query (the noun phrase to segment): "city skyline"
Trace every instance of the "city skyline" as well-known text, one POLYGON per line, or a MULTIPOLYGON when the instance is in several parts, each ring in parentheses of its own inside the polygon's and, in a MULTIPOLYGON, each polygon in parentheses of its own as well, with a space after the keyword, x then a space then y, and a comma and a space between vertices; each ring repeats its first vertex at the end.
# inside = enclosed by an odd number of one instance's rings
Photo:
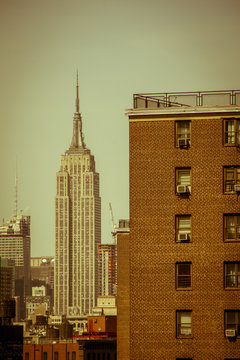
POLYGON ((95 157, 98 171, 101 175, 100 194, 102 201, 102 243, 110 242, 112 226, 108 205, 111 201, 116 224, 119 218, 128 218, 128 123, 124 109, 132 107, 132 94, 144 92, 240 89, 240 75, 238 61, 240 51, 236 43, 240 29, 238 18, 240 7, 239 1, 231 0, 194 1, 190 0, 164 2, 155 0, 143 1, 117 1, 58 1, 14 0, 10 2, 2 1, 0 5, 2 55, 0 72, 1 76, 0 91, 1 96, 0 151, 2 170, 0 193, 0 219, 10 219, 14 211, 15 162, 18 157, 18 208, 31 215, 31 242, 32 256, 54 255, 54 211, 55 177, 59 164, 59 155, 69 146, 71 138, 75 88, 75 75, 78 67, 79 74, 80 110, 84 119, 83 129, 85 140, 95 157))

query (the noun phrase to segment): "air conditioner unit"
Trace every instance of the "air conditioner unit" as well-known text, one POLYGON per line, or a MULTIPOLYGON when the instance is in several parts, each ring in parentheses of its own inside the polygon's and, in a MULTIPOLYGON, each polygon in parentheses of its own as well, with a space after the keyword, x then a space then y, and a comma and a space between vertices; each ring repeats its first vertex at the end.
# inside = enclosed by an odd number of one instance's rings
POLYGON ((178 241, 182 242, 187 241, 189 241, 189 234, 187 233, 179 233, 178 236, 178 241))
POLYGON ((188 147, 189 145, 189 140, 187 139, 178 139, 178 146, 181 147, 188 147))
POLYGON ((228 337, 235 337, 236 335, 236 330, 234 329, 226 329, 225 332, 225 336, 228 337))
POLYGON ((236 192, 240 192, 240 184, 235 184, 234 187, 234 191, 236 192))
POLYGON ((181 194, 182 193, 189 193, 189 187, 185 185, 177 185, 177 193, 181 194))

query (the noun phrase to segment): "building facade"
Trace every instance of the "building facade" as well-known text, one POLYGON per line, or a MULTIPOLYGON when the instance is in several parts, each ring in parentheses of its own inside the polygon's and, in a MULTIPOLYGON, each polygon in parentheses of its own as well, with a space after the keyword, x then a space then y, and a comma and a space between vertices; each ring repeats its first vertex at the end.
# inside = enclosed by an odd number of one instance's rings
POLYGON ((0 299, 7 298, 13 298, 15 294, 15 265, 14 261, 9 259, 5 259, 0 257, 0 299))
POLYGON ((99 193, 99 175, 95 169, 95 162, 94 157, 86 146, 84 142, 82 131, 82 121, 79 109, 78 84, 77 82, 76 110, 74 114, 73 125, 73 135, 71 144, 69 148, 61 158, 61 163, 59 172, 57 172, 57 178, 55 204, 55 256, 54 279, 54 311, 56 315, 75 315, 90 314, 93 306, 95 306, 97 294, 98 269, 97 258, 97 247, 101 240, 101 201, 99 193))
POLYGON ((240 148, 240 91, 209 92, 161 94, 139 94, 134 96, 134 108, 128 111, 130 134, 130 203, 129 274, 130 328, 128 339, 123 339, 127 345, 129 340, 129 359, 226 359, 238 359, 240 352, 240 305, 239 301, 240 281, 240 148))
POLYGON ((98 247, 99 266, 98 275, 99 279, 98 281, 99 283, 98 288, 99 292, 99 296, 112 295, 116 295, 117 279, 117 249, 116 244, 100 244, 98 247))
POLYGON ((24 297, 31 293, 30 272, 30 216, 16 215, 4 224, 0 226, 0 256, 3 258, 13 260, 15 264, 15 295, 20 297, 20 313, 21 319, 24 319, 25 313, 24 297))

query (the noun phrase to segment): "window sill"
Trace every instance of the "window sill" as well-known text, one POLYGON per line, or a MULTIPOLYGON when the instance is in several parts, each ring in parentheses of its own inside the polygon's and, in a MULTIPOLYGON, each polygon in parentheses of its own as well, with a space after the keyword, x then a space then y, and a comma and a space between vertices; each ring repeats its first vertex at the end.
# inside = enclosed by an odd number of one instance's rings
POLYGON ((224 290, 229 291, 240 291, 240 287, 238 288, 224 288, 224 290))
POLYGON ((240 239, 235 239, 231 240, 227 239, 228 240, 224 240, 224 243, 239 243, 240 241, 240 239))
POLYGON ((176 288, 176 291, 192 291, 192 288, 176 288))

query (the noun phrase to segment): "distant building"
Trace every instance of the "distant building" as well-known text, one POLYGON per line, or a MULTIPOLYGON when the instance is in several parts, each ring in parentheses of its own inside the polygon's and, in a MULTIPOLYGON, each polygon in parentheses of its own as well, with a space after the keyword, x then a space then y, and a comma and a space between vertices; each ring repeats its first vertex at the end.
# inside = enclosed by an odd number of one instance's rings
POLYGON ((15 263, 14 261, 9 259, 5 259, 0 257, 0 299, 5 298, 13 298, 15 293, 15 263))
POLYGON ((23 346, 23 360, 39 360, 43 359, 50 360, 48 359, 70 360, 87 359, 116 360, 116 338, 99 338, 97 339, 82 339, 72 343, 67 342, 63 341, 55 342, 50 342, 43 344, 27 344, 23 346))
POLYGON ((100 296, 111 295, 116 295, 117 281, 117 249, 116 244, 99 244, 98 247, 98 255, 99 259, 98 268, 98 276, 99 278, 98 283, 99 283, 98 287, 100 296))
POLYGON ((86 146, 84 142, 82 131, 82 120, 79 108, 78 83, 77 82, 76 108, 73 121, 73 135, 71 144, 69 148, 61 158, 61 164, 56 176, 55 219, 55 260, 54 283, 54 311, 55 315, 79 315, 90 314, 96 303, 96 299, 98 294, 97 288, 98 276, 98 266, 97 247, 101 240, 101 199, 99 193, 99 175, 95 169, 95 162, 94 157, 86 146))
POLYGON ((1 360, 6 360, 11 359, 18 360, 22 360, 23 348, 23 327, 18 325, 13 325, 13 319, 15 316, 15 300, 12 298, 0 297, 0 356, 1 360))
POLYGON ((18 215, 15 216, 4 224, 0 226, 0 256, 3 258, 10 259, 15 262, 15 295, 20 297, 20 315, 23 320, 25 317, 25 312, 24 297, 30 294, 30 252, 30 216, 18 215))
POLYGON ((27 296, 25 300, 26 302, 26 317, 30 319, 30 316, 35 314, 37 309, 38 310, 40 307, 45 310, 44 311, 44 316, 47 312, 48 315, 50 312, 50 296, 47 295, 46 287, 43 285, 39 287, 32 287, 32 296, 27 296))
MULTIPOLYGON (((49 297, 50 301, 50 306, 48 310, 51 315, 53 312, 54 290, 54 257, 52 256, 43 256, 41 257, 32 257, 30 260, 31 281, 33 289, 34 288, 40 288, 44 287, 45 295, 43 295, 49 297)), ((32 296, 36 296, 34 295, 32 294, 32 296)))
POLYGON ((138 94, 134 95, 134 109, 128 109, 130 145, 130 229, 129 242, 121 251, 118 247, 118 256, 124 260, 129 273, 118 275, 118 305, 123 311, 118 312, 118 323, 124 329, 124 317, 129 311, 126 332, 118 333, 118 360, 161 359, 186 359, 190 360, 215 359, 239 359, 240 349, 240 304, 239 300, 240 280, 240 146, 240 91, 222 91, 182 93, 138 94), (128 354, 123 354, 125 347, 129 349, 128 354))
POLYGON ((115 315, 116 317, 117 313, 117 309, 116 296, 110 295, 106 296, 99 296, 97 299, 97 306, 93 308, 93 315, 115 315))

